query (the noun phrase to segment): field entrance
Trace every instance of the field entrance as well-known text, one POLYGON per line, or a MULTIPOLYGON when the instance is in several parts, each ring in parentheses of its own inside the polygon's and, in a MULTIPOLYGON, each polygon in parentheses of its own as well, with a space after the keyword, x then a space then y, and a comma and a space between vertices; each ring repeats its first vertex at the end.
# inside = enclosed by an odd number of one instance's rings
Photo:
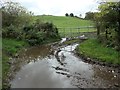
POLYGON ((92 26, 83 26, 85 27, 81 27, 71 28, 72 27, 65 28, 59 27, 58 30, 61 37, 66 37, 67 38, 72 37, 70 38, 76 37, 80 37, 78 36, 84 35, 88 37, 95 37, 96 35, 96 30, 97 32, 96 27, 92 26))

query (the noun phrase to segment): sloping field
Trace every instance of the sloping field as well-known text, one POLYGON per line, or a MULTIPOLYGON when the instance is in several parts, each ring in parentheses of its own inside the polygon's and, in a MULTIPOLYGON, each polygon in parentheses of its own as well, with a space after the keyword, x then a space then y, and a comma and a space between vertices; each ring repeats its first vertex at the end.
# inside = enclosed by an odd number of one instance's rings
POLYGON ((46 15, 42 15, 40 16, 36 16, 35 15, 34 20, 39 18, 40 19, 42 20, 40 21, 50 22, 54 23, 57 27, 68 28, 69 27, 73 28, 85 26, 93 26, 94 25, 92 21, 79 19, 74 17, 71 17, 59 16, 46 15))
POLYGON ((81 35, 78 33, 88 32, 92 32, 96 31, 96 28, 92 28, 94 27, 94 24, 93 22, 89 20, 85 20, 74 17, 70 17, 60 16, 44 15, 40 15, 42 16, 34 16, 33 20, 40 19, 42 21, 47 22, 51 22, 56 26, 57 26, 58 29, 59 27, 59 31, 60 35, 65 36, 66 35, 71 36, 72 33, 72 36, 76 36, 81 35), (91 27, 92 25, 93 27, 91 27))

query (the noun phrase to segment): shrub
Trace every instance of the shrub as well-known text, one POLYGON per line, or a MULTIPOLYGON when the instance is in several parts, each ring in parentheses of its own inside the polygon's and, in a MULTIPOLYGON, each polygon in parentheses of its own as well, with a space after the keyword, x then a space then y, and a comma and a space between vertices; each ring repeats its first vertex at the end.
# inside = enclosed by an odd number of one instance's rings
POLYGON ((23 37, 30 45, 39 44, 43 43, 45 40, 52 39, 60 39, 60 37, 58 33, 58 30, 52 23, 46 22, 45 23, 40 21, 41 20, 36 20, 36 22, 34 24, 26 26, 23 28, 23 36, 22 34, 23 37))
POLYGON ((16 27, 15 27, 12 25, 10 25, 10 26, 4 29, 2 29, 2 35, 3 37, 12 38, 19 38, 20 34, 21 33, 17 31, 16 27))

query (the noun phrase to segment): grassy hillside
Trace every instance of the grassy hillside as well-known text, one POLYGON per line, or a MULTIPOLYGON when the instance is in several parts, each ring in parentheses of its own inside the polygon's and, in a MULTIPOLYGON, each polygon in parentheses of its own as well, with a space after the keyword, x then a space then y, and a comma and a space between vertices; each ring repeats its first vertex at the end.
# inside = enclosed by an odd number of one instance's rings
POLYGON ((46 15, 42 15, 40 16, 35 16, 33 17, 33 21, 38 20, 36 19, 40 19, 42 21, 47 22, 51 22, 56 26, 57 26, 58 29, 59 27, 59 34, 62 36, 66 36, 67 34, 68 38, 70 35, 70 38, 72 33, 72 36, 76 36, 80 35, 81 32, 82 35, 82 32, 93 32, 97 30, 94 28, 85 28, 83 27, 93 26, 94 26, 94 23, 93 22, 89 20, 85 20, 79 19, 75 17, 71 17, 59 16, 46 15), (81 27, 83 28, 78 29, 76 29, 80 27, 81 27), (79 31, 80 33, 78 33, 79 31))
POLYGON ((54 23, 57 27, 67 28, 70 27, 74 28, 82 26, 93 26, 93 22, 88 20, 84 20, 73 17, 57 16, 47 15, 44 15, 40 16, 36 16, 35 15, 34 20, 39 18, 40 19, 42 20, 40 21, 45 21, 46 23, 46 21, 54 23))

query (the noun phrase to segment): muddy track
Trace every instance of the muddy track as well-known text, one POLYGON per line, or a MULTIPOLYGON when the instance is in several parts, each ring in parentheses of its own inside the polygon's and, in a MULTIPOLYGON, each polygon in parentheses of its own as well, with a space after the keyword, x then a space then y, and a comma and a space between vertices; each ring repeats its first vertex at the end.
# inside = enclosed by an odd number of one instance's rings
POLYGON ((26 64, 22 66, 20 70, 18 71, 13 79, 10 83, 11 83, 11 88, 119 88, 120 82, 120 77, 119 73, 112 68, 110 67, 103 66, 96 64, 92 64, 88 62, 86 62, 81 58, 80 58, 73 52, 77 46, 79 44, 75 44, 64 46, 66 45, 60 45, 57 43, 51 45, 40 47, 36 47, 28 49, 20 54, 20 60, 27 62, 26 64))

